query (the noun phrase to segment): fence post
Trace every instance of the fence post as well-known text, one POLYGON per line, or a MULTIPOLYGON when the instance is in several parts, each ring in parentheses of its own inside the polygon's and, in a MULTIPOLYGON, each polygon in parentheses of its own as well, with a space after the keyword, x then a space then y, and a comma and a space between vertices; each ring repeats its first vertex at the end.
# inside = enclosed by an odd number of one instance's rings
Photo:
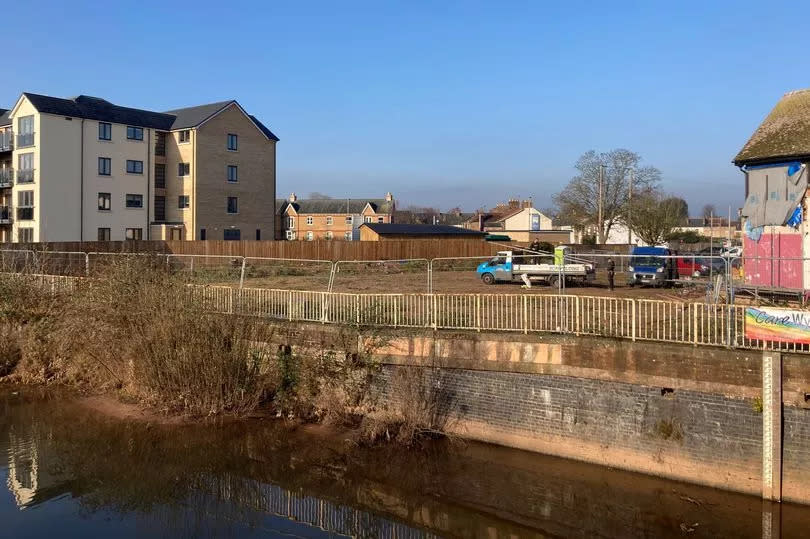
POLYGON ((636 321, 637 309, 636 305, 637 303, 636 299, 631 299, 631 339, 634 343, 636 340, 636 321))
POLYGON ((577 336, 582 332, 582 327, 581 308, 581 301, 579 296, 575 296, 575 329, 574 331, 577 336))
POLYGON ((432 302, 432 319, 433 323, 432 325, 434 330, 437 330, 437 311, 436 304, 437 306, 436 298, 435 294, 431 294, 432 302))
POLYGON ((240 274, 240 281, 239 288, 242 289, 244 281, 246 265, 246 257, 242 257, 242 262, 240 274))
POLYGON ((85 276, 89 276, 90 274, 90 270, 89 253, 85 253, 85 276))
POLYGON ((693 310, 692 308, 693 314, 693 344, 696 345, 698 344, 698 312, 699 304, 697 303, 692 304, 693 310))
POLYGON ((522 295, 523 300, 522 302, 523 316, 522 314, 523 322, 523 331, 526 335, 528 332, 527 311, 528 313, 527 303, 528 299, 526 294, 522 295))
POLYGON ((360 324, 360 296, 359 294, 355 294, 355 300, 356 320, 356 324, 359 328, 360 324))
POLYGON ((398 300, 400 296, 393 296, 394 312, 394 325, 395 329, 398 325, 399 302, 398 300))
POLYGON ((481 295, 476 293, 476 329, 479 333, 481 330, 481 303, 480 305, 481 295))
POLYGON ((291 289, 288 293, 288 320, 292 321, 293 319, 293 292, 291 289))
POLYGON ((327 293, 322 291, 321 296, 321 320, 322 324, 326 324, 327 313, 327 293))
POLYGON ((233 290, 232 288, 228 288, 229 292, 228 299, 228 314, 233 314, 233 290))

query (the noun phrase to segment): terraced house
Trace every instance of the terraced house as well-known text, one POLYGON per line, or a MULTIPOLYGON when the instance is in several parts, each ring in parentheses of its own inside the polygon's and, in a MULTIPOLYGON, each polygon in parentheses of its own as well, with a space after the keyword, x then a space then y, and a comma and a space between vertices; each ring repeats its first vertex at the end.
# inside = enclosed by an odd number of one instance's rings
POLYGON ((85 95, 64 99, 24 92, 10 111, 0 110, 0 238, 3 242, 77 241, 143 239, 165 240, 242 239, 272 239, 275 215, 266 208, 275 203, 275 150, 278 137, 234 100, 162 112, 122 107, 100 98, 85 95))
POLYGON ((360 226, 365 223, 391 223, 396 204, 390 192, 382 199, 298 199, 294 192, 287 200, 276 201, 279 215, 279 229, 277 233, 278 239, 295 240, 336 240, 355 241, 360 240, 360 226))

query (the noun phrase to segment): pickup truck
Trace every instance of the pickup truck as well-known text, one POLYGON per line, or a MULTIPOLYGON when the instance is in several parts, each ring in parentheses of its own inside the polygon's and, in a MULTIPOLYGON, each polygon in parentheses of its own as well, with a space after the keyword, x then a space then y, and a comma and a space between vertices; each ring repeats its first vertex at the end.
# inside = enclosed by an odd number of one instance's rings
POLYGON ((542 281, 552 285, 557 284, 560 277, 564 275, 566 282, 579 282, 583 283, 593 280, 595 276, 593 265, 588 263, 569 263, 561 256, 530 254, 517 254, 512 251, 501 251, 492 259, 479 265, 476 270, 485 284, 494 284, 498 282, 509 282, 520 280, 524 274, 527 279, 542 281))

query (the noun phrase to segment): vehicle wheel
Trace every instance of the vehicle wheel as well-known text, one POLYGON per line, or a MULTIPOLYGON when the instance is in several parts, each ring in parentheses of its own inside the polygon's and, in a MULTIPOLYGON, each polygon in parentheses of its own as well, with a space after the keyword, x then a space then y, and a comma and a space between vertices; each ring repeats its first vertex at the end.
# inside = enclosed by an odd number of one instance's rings
POLYGON ((481 278, 484 283, 488 285, 491 285, 495 283, 495 279, 493 274, 491 273, 484 273, 481 278))
POLYGON ((555 275, 554 275, 547 277, 547 281, 549 285, 549 286, 556 287, 559 279, 559 277, 555 275))

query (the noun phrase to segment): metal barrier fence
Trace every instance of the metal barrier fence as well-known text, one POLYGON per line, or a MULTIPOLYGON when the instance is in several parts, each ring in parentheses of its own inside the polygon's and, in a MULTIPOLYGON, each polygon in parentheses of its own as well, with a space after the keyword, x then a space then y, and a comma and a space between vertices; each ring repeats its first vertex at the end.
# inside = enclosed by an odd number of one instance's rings
MULTIPOLYGON (((260 317, 290 321, 399 328, 424 328, 457 330, 586 335, 645 341, 810 353, 810 345, 749 339, 745 335, 746 306, 630 298, 564 295, 494 294, 347 293, 187 284, 192 297, 199 300, 205 309, 222 314, 260 317)), ((73 292, 83 283, 92 283, 92 279, 56 275, 7 273, 3 276, 13 276, 47 288, 53 292, 73 292)))

